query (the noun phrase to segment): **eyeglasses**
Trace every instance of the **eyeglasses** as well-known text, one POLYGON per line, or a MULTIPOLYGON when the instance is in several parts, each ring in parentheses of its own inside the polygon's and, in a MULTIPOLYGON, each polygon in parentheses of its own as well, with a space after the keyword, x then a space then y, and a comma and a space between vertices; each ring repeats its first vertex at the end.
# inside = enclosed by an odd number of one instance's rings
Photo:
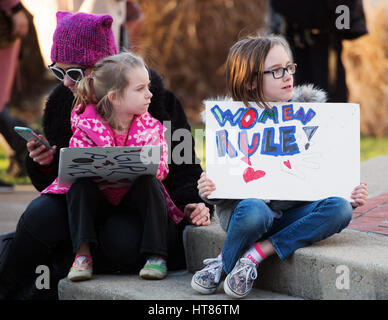
POLYGON ((55 63, 51 64, 53 65, 48 66, 48 67, 55 77, 61 81, 65 81, 64 80, 66 74, 71 80, 75 82, 79 82, 84 76, 84 71, 88 68, 80 68, 82 67, 75 68, 71 68, 64 70, 60 68, 54 66, 55 63))
POLYGON ((292 63, 294 64, 290 64, 285 67, 280 67, 272 70, 264 71, 263 74, 272 73, 274 79, 284 78, 285 72, 286 70, 288 74, 291 75, 295 74, 297 65, 296 63, 292 63))

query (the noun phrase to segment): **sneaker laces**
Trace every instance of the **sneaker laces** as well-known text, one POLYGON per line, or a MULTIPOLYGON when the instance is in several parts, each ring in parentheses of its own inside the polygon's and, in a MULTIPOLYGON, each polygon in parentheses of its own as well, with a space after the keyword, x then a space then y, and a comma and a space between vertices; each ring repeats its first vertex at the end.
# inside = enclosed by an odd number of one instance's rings
POLYGON ((222 272, 221 272, 217 269, 221 269, 222 270, 222 259, 218 257, 216 258, 209 258, 204 260, 203 263, 207 266, 200 271, 207 271, 213 275, 214 275, 214 279, 215 283, 218 283, 220 279, 222 272))
POLYGON ((77 256, 76 256, 74 261, 72 267, 79 268, 83 268, 83 267, 87 268, 91 268, 93 263, 92 262, 92 257, 83 255, 79 255, 77 256))
POLYGON ((237 273, 241 272, 244 276, 245 280, 245 284, 248 285, 248 281, 249 277, 254 281, 257 277, 257 273, 256 264, 249 259, 247 258, 240 258, 239 260, 239 264, 237 269, 232 271, 233 272, 232 276, 237 273))
POLYGON ((164 260, 162 257, 157 256, 153 256, 149 258, 148 258, 146 262, 146 265, 151 264, 166 264, 165 258, 164 260))

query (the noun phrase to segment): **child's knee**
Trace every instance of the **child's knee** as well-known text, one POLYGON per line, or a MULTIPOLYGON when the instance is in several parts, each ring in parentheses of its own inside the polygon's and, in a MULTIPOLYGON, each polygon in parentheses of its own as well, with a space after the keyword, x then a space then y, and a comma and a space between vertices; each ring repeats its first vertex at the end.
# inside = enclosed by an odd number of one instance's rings
POLYGON ((333 203, 333 207, 331 218, 333 222, 334 223, 343 228, 345 228, 350 222, 352 218, 353 209, 351 205, 346 199, 339 197, 332 197, 328 199, 333 203))
POLYGON ((247 228, 256 230, 272 223, 273 216, 271 211, 264 201, 259 199, 244 199, 237 205, 235 209, 233 214, 236 220, 247 228))

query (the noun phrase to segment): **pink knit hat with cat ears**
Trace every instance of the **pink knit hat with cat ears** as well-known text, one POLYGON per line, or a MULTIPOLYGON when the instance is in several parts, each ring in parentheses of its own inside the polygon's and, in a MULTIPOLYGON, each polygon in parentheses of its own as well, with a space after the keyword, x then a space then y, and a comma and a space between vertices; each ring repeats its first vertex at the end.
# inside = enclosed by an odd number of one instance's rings
POLYGON ((83 66, 92 66, 102 58, 116 54, 118 50, 111 27, 113 19, 110 15, 97 15, 82 13, 77 13, 73 14, 69 12, 61 11, 56 12, 57 22, 57 26, 53 36, 53 43, 51 51, 51 58, 53 62, 58 62, 68 64, 77 64, 83 66))

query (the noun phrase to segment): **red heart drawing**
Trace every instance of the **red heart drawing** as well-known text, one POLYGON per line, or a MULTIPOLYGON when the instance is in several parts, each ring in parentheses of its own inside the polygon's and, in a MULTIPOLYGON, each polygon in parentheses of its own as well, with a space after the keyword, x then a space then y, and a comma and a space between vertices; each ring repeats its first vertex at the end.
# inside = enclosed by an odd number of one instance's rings
POLYGON ((291 165, 289 160, 283 162, 285 166, 289 168, 290 169, 291 169, 291 165))
POLYGON ((244 157, 241 158, 241 160, 245 162, 249 165, 252 165, 249 157, 244 156, 244 157))
POLYGON ((265 172, 261 170, 256 170, 256 172, 253 168, 249 167, 247 168, 246 168, 243 174, 243 178, 246 183, 248 183, 248 182, 262 178, 266 174, 265 172))

